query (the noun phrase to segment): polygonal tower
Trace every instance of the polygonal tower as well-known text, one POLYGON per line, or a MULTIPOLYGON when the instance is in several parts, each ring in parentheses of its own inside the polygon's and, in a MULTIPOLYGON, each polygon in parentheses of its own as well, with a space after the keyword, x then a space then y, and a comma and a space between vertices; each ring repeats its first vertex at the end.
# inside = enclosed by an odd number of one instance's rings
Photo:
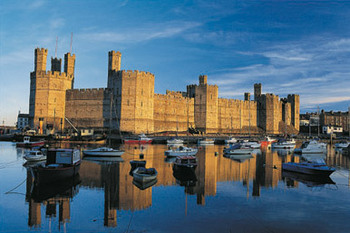
POLYGON ((71 56, 69 53, 65 55, 65 72, 61 73, 60 59, 56 58, 52 59, 53 63, 52 65, 53 71, 46 71, 46 63, 48 50, 41 48, 35 48, 35 55, 34 70, 30 75, 30 89, 29 112, 29 116, 30 126, 35 129, 39 129, 39 131, 44 133, 44 130, 60 130, 64 128, 66 90, 71 89, 73 84, 75 55, 71 56))

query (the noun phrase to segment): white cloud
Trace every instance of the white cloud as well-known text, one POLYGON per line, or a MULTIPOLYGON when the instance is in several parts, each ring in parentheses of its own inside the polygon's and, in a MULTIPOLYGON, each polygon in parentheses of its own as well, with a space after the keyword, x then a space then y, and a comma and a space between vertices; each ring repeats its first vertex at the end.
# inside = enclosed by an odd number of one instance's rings
POLYGON ((89 40, 105 42, 133 43, 151 40, 161 38, 169 38, 180 34, 185 31, 201 25, 200 23, 194 22, 166 22, 168 23, 149 24, 143 26, 139 28, 132 28, 124 30, 120 30, 112 32, 95 32, 78 34, 77 36, 85 40, 89 40))
POLYGON ((339 102, 350 100, 350 68, 348 64, 350 63, 350 38, 345 38, 339 39, 329 38, 326 42, 320 43, 324 40, 314 37, 292 43, 276 45, 264 49, 264 50, 248 53, 242 52, 238 53, 243 56, 261 56, 268 59, 268 64, 255 64, 246 67, 227 69, 212 75, 216 82, 223 91, 219 91, 219 96, 233 96, 238 94, 237 90, 242 90, 241 96, 245 90, 251 90, 254 82, 261 82, 263 85, 263 92, 271 92, 281 96, 284 96, 290 93, 300 94, 302 108, 320 104, 339 102), (235 91, 225 91, 230 89, 235 91))

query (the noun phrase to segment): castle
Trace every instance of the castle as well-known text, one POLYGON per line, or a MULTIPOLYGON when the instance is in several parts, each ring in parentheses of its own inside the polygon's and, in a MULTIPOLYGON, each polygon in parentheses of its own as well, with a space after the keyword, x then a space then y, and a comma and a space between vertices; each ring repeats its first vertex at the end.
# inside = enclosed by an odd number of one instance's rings
POLYGON ((65 54, 64 72, 61 72, 61 59, 51 57, 51 71, 46 71, 47 49, 36 48, 35 53, 35 68, 31 75, 30 104, 29 111, 31 127, 41 129, 53 129, 60 130, 71 127, 64 122, 66 118, 77 128, 109 129, 109 127, 125 132, 136 133, 152 133, 168 131, 187 131, 189 127, 205 133, 239 134, 255 133, 272 134, 295 133, 299 132, 299 120, 300 104, 299 95, 294 94, 282 99, 272 93, 262 94, 262 84, 254 84, 254 100, 250 100, 250 93, 244 93, 244 100, 218 98, 218 85, 208 85, 206 75, 200 75, 198 85, 188 85, 186 92, 166 91, 166 94, 154 94, 154 85, 155 77, 152 73, 140 71, 121 70, 121 53, 113 51, 108 52, 108 77, 107 88, 79 89, 73 89, 75 56, 69 53, 65 54))

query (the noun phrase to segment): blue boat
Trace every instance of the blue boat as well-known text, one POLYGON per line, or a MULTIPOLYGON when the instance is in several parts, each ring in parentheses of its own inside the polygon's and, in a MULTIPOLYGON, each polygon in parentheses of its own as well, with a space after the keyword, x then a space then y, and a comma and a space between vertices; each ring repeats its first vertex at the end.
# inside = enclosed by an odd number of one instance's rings
POLYGON ((284 163, 282 165, 282 169, 287 171, 296 172, 304 174, 313 175, 324 176, 328 176, 334 172, 336 168, 329 167, 323 162, 316 161, 312 162, 308 161, 306 162, 296 163, 292 162, 284 163))

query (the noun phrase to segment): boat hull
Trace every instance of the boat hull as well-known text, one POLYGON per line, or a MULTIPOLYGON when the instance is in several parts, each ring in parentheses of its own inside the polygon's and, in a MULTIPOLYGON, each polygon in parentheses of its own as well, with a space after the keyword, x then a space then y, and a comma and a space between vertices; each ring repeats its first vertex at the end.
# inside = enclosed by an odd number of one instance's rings
POLYGON ((126 144, 150 144, 152 143, 152 139, 148 140, 143 140, 129 139, 125 139, 124 142, 126 144))
POLYGON ((232 150, 229 150, 225 151, 226 154, 231 155, 238 155, 247 154, 251 154, 253 151, 253 149, 236 149, 232 150))
POLYGON ((25 142, 27 143, 21 142, 17 142, 16 145, 18 147, 27 147, 25 148, 35 147, 44 146, 45 142, 44 141, 40 141, 38 142, 25 142))
POLYGON ((102 157, 119 157, 125 152, 123 151, 109 151, 105 152, 99 151, 101 152, 93 151, 83 151, 84 156, 102 157))
POLYGON ((174 157, 190 156, 192 156, 196 155, 198 151, 183 152, 169 151, 165 151, 165 156, 174 157))
POLYGON ((139 168, 138 168, 133 171, 133 177, 135 181, 140 182, 149 182, 157 178, 157 174, 158 174, 155 170, 154 174, 143 174, 138 172, 139 168))
POLYGON ((29 162, 34 162, 43 161, 47 159, 47 157, 45 156, 24 156, 23 158, 27 160, 29 162))
POLYGON ((284 163, 286 164, 282 164, 282 169, 286 171, 296 172, 299 173, 311 175, 325 176, 329 176, 331 174, 336 170, 332 168, 326 169, 320 169, 312 168, 305 166, 299 165, 295 163, 284 163))
POLYGON ((81 162, 80 161, 73 165, 68 165, 61 167, 37 167, 35 170, 35 179, 42 184, 50 183, 60 181, 71 178, 77 175, 79 172, 81 162))

